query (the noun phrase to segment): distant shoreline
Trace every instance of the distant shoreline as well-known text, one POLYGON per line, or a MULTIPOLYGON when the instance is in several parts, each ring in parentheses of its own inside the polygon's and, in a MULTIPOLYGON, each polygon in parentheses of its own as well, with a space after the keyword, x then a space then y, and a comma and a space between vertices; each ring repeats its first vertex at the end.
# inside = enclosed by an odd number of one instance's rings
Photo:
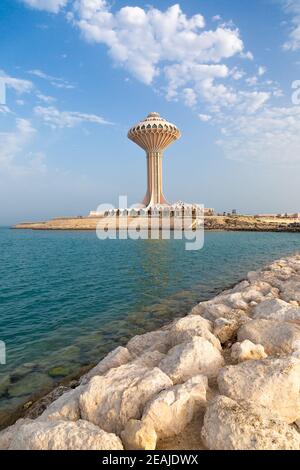
MULTIPOLYGON (((300 232, 300 220, 281 217, 283 218, 276 218, 249 216, 206 216, 204 220, 204 229, 208 231, 251 232, 287 232, 289 233, 300 232)), ((96 229, 111 230, 126 230, 131 223, 136 220, 132 217, 124 218, 126 217, 67 217, 65 218, 56 218, 43 222, 28 222, 17 224, 11 227, 13 229, 65 231, 96 231, 96 229)), ((149 218, 140 218, 138 222, 140 229, 146 230, 149 229, 149 218)), ((170 227, 170 232, 174 230, 171 222, 170 227)))

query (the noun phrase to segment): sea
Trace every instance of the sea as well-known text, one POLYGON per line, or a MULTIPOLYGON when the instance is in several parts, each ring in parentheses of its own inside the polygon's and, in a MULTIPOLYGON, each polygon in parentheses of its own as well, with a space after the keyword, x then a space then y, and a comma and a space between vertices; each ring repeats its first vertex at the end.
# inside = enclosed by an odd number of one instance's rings
POLYGON ((156 329, 177 317, 186 315, 195 304, 213 297, 223 290, 246 277, 248 271, 259 269, 272 260, 300 251, 300 233, 212 232, 206 232, 203 249, 196 251, 186 251, 184 240, 99 240, 94 232, 84 231, 43 231, 15 230, 4 227, 0 229, 0 426, 5 424, 20 407, 50 391, 58 385, 79 376, 84 370, 100 361, 108 352, 120 345, 124 345, 132 336, 156 329))

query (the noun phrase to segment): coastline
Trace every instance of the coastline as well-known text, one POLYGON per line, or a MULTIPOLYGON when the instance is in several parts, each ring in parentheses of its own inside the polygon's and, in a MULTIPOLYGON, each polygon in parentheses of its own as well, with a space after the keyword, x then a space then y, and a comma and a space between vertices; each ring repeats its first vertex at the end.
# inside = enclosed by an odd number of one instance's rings
MULTIPOLYGON (((0 421, 0 432, 7 427, 12 426, 19 418, 27 418, 34 419, 38 417, 49 405, 63 394, 77 387, 80 383, 81 377, 87 373, 97 365, 97 360, 92 363, 82 367, 75 373, 63 378, 51 389, 46 392, 41 390, 41 391, 35 393, 11 412, 9 418, 0 421)), ((242 278, 236 282, 233 282, 225 286, 216 294, 219 295, 226 290, 234 288, 236 284, 246 280, 242 278)), ((177 313, 173 321, 167 320, 165 324, 162 324, 159 329, 167 328, 175 321, 183 317, 177 313)), ((211 300, 215 297, 207 297, 203 302, 211 300)), ((147 330, 141 334, 146 334, 152 332, 147 330)), ((123 346, 125 344, 121 343, 116 347, 123 346)), ((106 353, 101 360, 105 358, 108 355, 106 353)))
MULTIPOLYGON (((208 231, 243 231, 262 232, 300 232, 300 223, 298 219, 278 218, 273 219, 253 216, 205 216, 204 221, 204 229, 208 231)), ((21 229, 26 230, 71 231, 96 231, 96 229, 124 230, 136 220, 131 217, 98 217, 68 217, 64 218, 55 218, 45 222, 21 223, 11 227, 17 230, 21 229)), ((149 222, 148 218, 138 218, 139 228, 145 230, 149 229, 149 222)), ((156 225, 159 227, 159 220, 156 225)), ((173 230, 171 225, 170 230, 173 230)))
MULTIPOLYGON (((249 273, 246 280, 242 281, 213 298, 196 305, 189 314, 155 331, 132 338, 125 347, 119 346, 73 384, 73 388, 63 394, 53 402, 34 420, 28 419, 35 405, 28 412, 26 417, 0 433, 0 448, 36 448, 35 437, 37 431, 48 433, 68 426, 69 432, 82 434, 75 447, 87 449, 84 434, 95 433, 98 428, 97 448, 111 449, 164 449, 183 448, 187 435, 196 448, 238 449, 253 445, 257 448, 300 449, 300 435, 296 423, 300 418, 300 400, 299 396, 300 374, 300 256, 296 254, 274 262, 259 271, 249 273), (253 437, 258 431, 246 424, 253 415, 258 420, 261 433, 253 444, 253 437), (217 419, 220 413, 225 416, 226 426, 230 428, 233 434, 230 441, 226 440, 224 420, 217 419), (131 393, 135 382, 140 384, 135 391, 137 406, 125 397, 131 393), (235 428, 241 426, 246 434, 240 443, 234 433, 235 428), (195 437, 195 423, 203 423, 201 441, 195 437), (274 415, 270 415, 270 402, 273 388, 277 386, 277 396, 273 398, 272 406, 274 415), (166 414, 163 426, 157 422, 155 416, 166 414), (252 388, 254 404, 248 403, 252 388), (261 390, 257 386, 257 379, 265 385, 261 390), (284 385, 280 374, 288 374, 284 385), (171 403, 166 398, 167 389, 172 398, 171 403), (239 407, 238 416, 233 410, 239 407), (251 377, 251 383, 247 383, 247 377, 251 377), (288 414, 286 408, 294 408, 288 414), (109 398, 113 391, 115 398, 109 398), (213 438, 217 433, 218 439, 213 438)), ((70 448, 70 441, 65 439, 60 448, 70 448)))

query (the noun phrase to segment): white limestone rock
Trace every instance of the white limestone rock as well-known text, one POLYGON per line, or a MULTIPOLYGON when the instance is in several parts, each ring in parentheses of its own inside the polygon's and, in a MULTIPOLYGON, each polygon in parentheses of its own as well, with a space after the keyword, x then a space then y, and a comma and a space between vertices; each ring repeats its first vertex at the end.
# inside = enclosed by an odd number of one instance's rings
POLYGON ((158 366, 161 361, 165 356, 165 354, 155 350, 154 351, 150 350, 148 350, 143 354, 135 359, 135 360, 131 363, 141 367, 153 368, 158 366))
POLYGON ((238 362, 242 362, 250 360, 256 360, 265 359, 267 356, 263 346, 259 344, 254 344, 248 340, 244 340, 246 341, 236 343, 232 346, 231 351, 231 357, 234 361, 238 362))
POLYGON ((11 442, 9 450, 101 450, 124 450, 121 441, 116 435, 107 433, 98 427, 86 421, 82 420, 75 422, 63 420, 33 421, 32 423, 21 426, 11 442))
POLYGON ((219 396, 208 405, 204 420, 204 425, 202 431, 202 437, 207 447, 211 450, 300 450, 300 434, 291 426, 280 420, 276 417, 270 415, 270 410, 256 405, 252 403, 238 402, 224 396, 219 396))
POLYGON ((273 359, 270 358, 258 361, 247 361, 235 366, 228 366, 222 369, 218 377, 218 383, 221 394, 236 400, 241 400, 250 401, 268 408, 275 414, 288 423, 292 423, 300 418, 300 360, 292 357, 273 359))
POLYGON ((265 295, 259 290, 252 286, 243 291, 242 293, 242 297, 244 301, 248 304, 252 303, 250 302, 254 302, 258 303, 264 300, 265 299, 265 295))
POLYGON ((232 313, 232 308, 222 303, 207 302, 202 308, 202 317, 212 322, 219 318, 225 318, 232 313))
POLYGON ((229 306, 234 309, 243 310, 245 310, 245 312, 248 308, 248 304, 244 299, 243 295, 241 292, 237 292, 229 295, 227 301, 226 301, 229 306))
POLYGON ((216 377, 220 369, 224 363, 223 357, 219 350, 212 345, 209 341, 201 337, 195 337, 191 342, 183 343, 176 346, 170 350, 164 359, 160 363, 158 367, 170 377, 174 384, 182 383, 194 376, 201 374, 211 378, 216 377))
POLYGON ((254 308, 252 313, 254 319, 263 319, 281 321, 291 321, 300 320, 300 308, 294 308, 288 303, 280 299, 269 299, 271 300, 266 300, 261 303, 254 308))
POLYGON ((20 418, 22 419, 17 420, 15 424, 6 428, 0 432, 0 450, 8 450, 11 443, 14 437, 17 433, 19 431, 20 427, 26 424, 33 422, 31 419, 25 418, 26 419, 20 418))
POLYGON ((127 347, 129 351, 133 356, 138 357, 146 351, 158 351, 164 354, 167 352, 170 347, 168 336, 168 331, 158 330, 156 331, 150 332, 142 335, 138 335, 134 337, 128 342, 127 347))
POLYGON ((250 285, 250 283, 246 280, 244 280, 240 282, 235 286, 231 289, 231 293, 244 292, 250 285))
POLYGON ((161 392, 148 403, 144 411, 142 419, 142 423, 150 423, 153 427, 159 439, 162 439, 177 435, 182 432, 189 422, 191 422, 197 412, 206 405, 206 392, 208 385, 207 378, 201 375, 197 375, 183 384, 175 386, 161 392))
POLYGON ((212 327, 211 322, 199 316, 189 315, 181 319, 174 323, 169 333, 170 337, 171 346, 173 347, 179 344, 192 340, 194 336, 199 336, 204 338, 211 342, 213 346, 221 351, 222 349, 220 342, 210 331, 212 327))
POLYGON ((79 398, 81 414, 82 418, 92 422, 108 432, 113 432, 119 435, 124 428, 127 422, 131 419, 140 419, 142 415, 145 404, 156 394, 162 390, 173 385, 169 377, 158 368, 151 369, 133 364, 128 364, 111 370, 103 376, 96 376, 90 382, 85 392, 79 398))
POLYGON ((241 327, 238 332, 238 340, 240 341, 249 340, 256 344, 262 344, 266 353, 269 355, 287 353, 289 354, 293 351, 295 342, 300 339, 300 326, 292 323, 267 320, 252 320, 241 327))
POLYGON ((81 385, 73 390, 68 391, 59 397, 59 398, 49 405, 38 419, 40 420, 44 420, 48 419, 53 420, 59 420, 64 419, 72 421, 76 421, 80 419, 79 397, 82 392, 86 389, 86 386, 81 385))
POLYGON ((145 422, 138 420, 131 419, 127 423, 124 430, 121 434, 122 441, 125 449, 128 450, 155 450, 157 442, 157 435, 153 426, 151 422, 145 422))
POLYGON ((109 369, 118 367, 127 363, 132 360, 132 358, 128 349, 120 346, 115 349, 111 352, 93 368, 89 372, 83 376, 81 380, 81 384, 87 384, 91 378, 98 375, 102 375, 108 371, 109 369))
POLYGON ((280 296, 286 301, 288 302, 292 301, 296 301, 299 302, 300 300, 300 275, 296 275, 291 278, 291 279, 287 281, 282 283, 280 296))

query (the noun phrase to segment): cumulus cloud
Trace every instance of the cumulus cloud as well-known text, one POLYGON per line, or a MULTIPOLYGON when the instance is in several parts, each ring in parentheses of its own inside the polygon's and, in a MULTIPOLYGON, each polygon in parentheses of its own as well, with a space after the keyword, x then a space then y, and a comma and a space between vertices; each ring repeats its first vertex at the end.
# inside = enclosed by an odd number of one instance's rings
POLYGON ((294 51, 300 49, 300 4, 299 0, 282 0, 284 11, 288 14, 292 16, 292 27, 291 27, 288 41, 284 45, 284 49, 294 51))
POLYGON ((60 111, 56 108, 52 106, 48 107, 36 106, 34 109, 35 114, 43 120, 47 124, 54 129, 57 128, 71 128, 84 122, 89 123, 94 123, 100 125, 107 125, 112 123, 99 116, 93 114, 89 114, 77 112, 65 111, 60 111))
POLYGON ((223 137, 217 142, 222 148, 228 158, 241 161, 287 164, 300 164, 300 106, 283 108, 273 107, 264 109, 260 112, 251 116, 240 116, 230 120, 223 130, 223 137))
MULTIPOLYGON (((177 3, 164 11, 151 7, 146 8, 127 6, 114 10, 108 0, 75 0, 71 5, 66 17, 79 30, 86 41, 94 43, 105 44, 114 63, 122 67, 138 80, 148 85, 154 85, 164 91, 168 100, 180 100, 193 109, 200 102, 206 104, 208 113, 219 113, 221 109, 249 102, 251 95, 238 91, 229 81, 238 82, 246 73, 235 65, 231 70, 225 61, 234 57, 244 59, 253 59, 253 55, 245 50, 238 28, 231 22, 217 25, 214 29, 207 29, 204 18, 200 13, 188 17, 177 3)), ((37 69, 29 72, 42 79, 48 80, 53 86, 60 88, 72 88, 73 85, 62 79, 47 74, 37 69)), ((261 66, 258 70, 258 76, 264 75, 265 69, 261 66)), ((263 95, 253 95, 252 100, 257 102, 263 95)), ((257 78, 252 78, 252 85, 256 84, 257 78)), ((213 20, 220 20, 217 15, 213 20)), ((255 103, 250 109, 255 108, 255 103)))
POLYGON ((225 27, 219 27, 215 30, 204 30, 205 20, 200 13, 187 18, 178 4, 174 5, 163 11, 153 8, 146 9, 127 6, 112 14, 108 2, 104 0, 77 0, 74 5, 74 11, 69 14, 69 18, 80 30, 84 38, 88 41, 98 43, 104 43, 108 48, 109 54, 115 62, 129 71, 138 79, 146 84, 151 84, 155 78, 161 74, 166 64, 178 65, 188 63, 196 65, 208 63, 219 63, 224 60, 242 52, 244 47, 238 30, 225 27))
POLYGON ((53 13, 58 13, 60 10, 62 8, 67 4, 68 0, 22 0, 25 5, 38 10, 42 10, 53 13))

